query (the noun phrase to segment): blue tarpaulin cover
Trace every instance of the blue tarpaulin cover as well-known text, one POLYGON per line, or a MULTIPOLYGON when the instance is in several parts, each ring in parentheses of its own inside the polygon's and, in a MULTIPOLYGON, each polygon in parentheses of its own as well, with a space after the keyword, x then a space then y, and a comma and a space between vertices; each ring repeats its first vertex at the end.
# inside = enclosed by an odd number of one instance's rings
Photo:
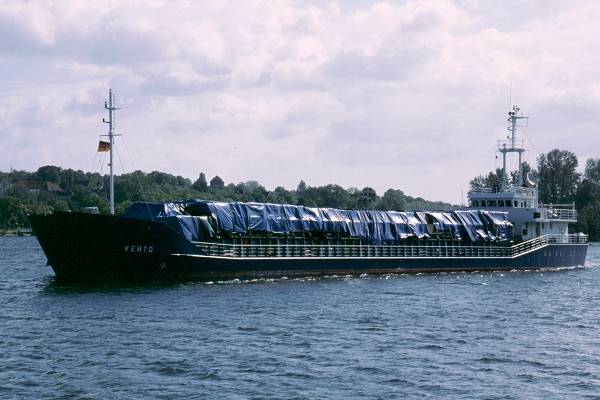
POLYGON ((178 233, 185 237, 187 240, 194 241, 201 241, 202 237, 199 221, 199 217, 191 216, 180 215, 176 216, 172 216, 161 218, 159 219, 168 225, 178 233))
POLYGON ((137 202, 132 204, 124 214, 124 217, 139 219, 150 219, 181 215, 182 213, 182 206, 178 203, 159 203, 137 202))
POLYGON ((508 221, 506 212, 492 211, 483 210, 480 212, 483 221, 488 225, 488 230, 494 235, 497 240, 507 240, 512 238, 512 224, 508 221))
POLYGON ((458 210, 450 212, 411 212, 360 210, 345 210, 264 203, 218 202, 199 200, 190 200, 182 202, 162 203, 135 203, 125 212, 124 217, 162 221, 189 240, 198 241, 214 236, 216 231, 220 231, 244 234, 252 231, 257 232, 288 234, 305 232, 318 233, 338 233, 366 240, 370 243, 391 245, 398 244, 409 238, 426 238, 432 235, 440 235, 457 240, 473 241, 490 240, 509 240, 512 236, 512 224, 508 221, 506 212, 471 210, 458 210))
POLYGON ((463 237, 472 241, 483 240, 491 240, 494 238, 490 236, 490 232, 486 232, 484 224, 481 219, 480 216, 481 211, 477 210, 457 210, 453 212, 462 225, 463 237))
POLYGON ((450 234, 453 239, 461 239, 461 225, 459 221, 449 212, 427 212, 425 216, 429 216, 435 227, 438 231, 447 232, 450 234))

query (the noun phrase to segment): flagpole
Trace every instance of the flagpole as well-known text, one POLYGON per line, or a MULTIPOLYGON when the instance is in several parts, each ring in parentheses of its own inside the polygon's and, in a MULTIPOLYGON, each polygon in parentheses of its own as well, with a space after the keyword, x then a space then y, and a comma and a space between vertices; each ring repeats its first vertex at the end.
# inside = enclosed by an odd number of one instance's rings
POLYGON ((115 137, 114 131, 114 112, 120 108, 115 107, 114 96, 111 89, 109 89, 109 95, 108 102, 105 101, 104 106, 105 109, 108 110, 109 116, 108 122, 104 118, 101 120, 109 125, 108 137, 109 139, 109 169, 110 173, 109 194, 110 214, 115 215, 114 188, 113 160, 114 135, 115 137))

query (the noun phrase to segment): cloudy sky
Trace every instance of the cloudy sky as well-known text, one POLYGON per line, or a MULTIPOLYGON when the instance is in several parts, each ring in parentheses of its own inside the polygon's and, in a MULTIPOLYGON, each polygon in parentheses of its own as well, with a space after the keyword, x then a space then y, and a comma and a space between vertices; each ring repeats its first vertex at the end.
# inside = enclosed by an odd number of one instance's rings
POLYGON ((218 173, 226 183, 257 180, 270 189, 280 185, 294 189, 302 178, 310 185, 337 183, 345 187, 374 187, 380 195, 390 186, 416 196, 459 203, 471 177, 496 168, 495 143, 506 134, 506 113, 512 98, 530 117, 529 126, 523 130, 530 163, 542 152, 557 148, 575 151, 582 165, 588 157, 600 154, 600 2, 543 0, 501 1, 474 0, 376 1, 129 1, 0 1, 0 170, 33 169, 49 164, 86 170, 108 170, 95 164, 97 137, 105 132, 103 103, 111 86, 122 109, 117 114, 119 157, 115 164, 117 172, 161 170, 195 179, 202 170, 209 178, 218 173))

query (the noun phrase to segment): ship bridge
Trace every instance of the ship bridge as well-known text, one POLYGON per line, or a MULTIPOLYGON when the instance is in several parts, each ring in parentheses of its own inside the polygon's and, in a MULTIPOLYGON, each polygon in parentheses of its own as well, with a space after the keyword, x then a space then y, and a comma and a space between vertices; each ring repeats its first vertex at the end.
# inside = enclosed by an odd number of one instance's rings
POLYGON ((491 189, 485 188, 472 191, 468 194, 471 207, 476 208, 534 208, 538 206, 537 192, 536 188, 514 187, 505 190, 495 191, 491 189))

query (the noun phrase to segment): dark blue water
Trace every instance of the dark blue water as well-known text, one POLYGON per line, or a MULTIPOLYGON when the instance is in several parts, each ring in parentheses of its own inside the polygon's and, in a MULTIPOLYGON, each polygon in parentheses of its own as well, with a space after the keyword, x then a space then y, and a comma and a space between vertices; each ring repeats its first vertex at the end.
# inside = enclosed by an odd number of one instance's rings
POLYGON ((600 398, 600 245, 591 246, 586 268, 555 271, 416 275, 375 277, 188 284, 121 288, 82 288, 57 285, 35 238, 0 238, 0 398, 165 399, 200 398, 233 399, 452 398, 457 399, 600 398))

